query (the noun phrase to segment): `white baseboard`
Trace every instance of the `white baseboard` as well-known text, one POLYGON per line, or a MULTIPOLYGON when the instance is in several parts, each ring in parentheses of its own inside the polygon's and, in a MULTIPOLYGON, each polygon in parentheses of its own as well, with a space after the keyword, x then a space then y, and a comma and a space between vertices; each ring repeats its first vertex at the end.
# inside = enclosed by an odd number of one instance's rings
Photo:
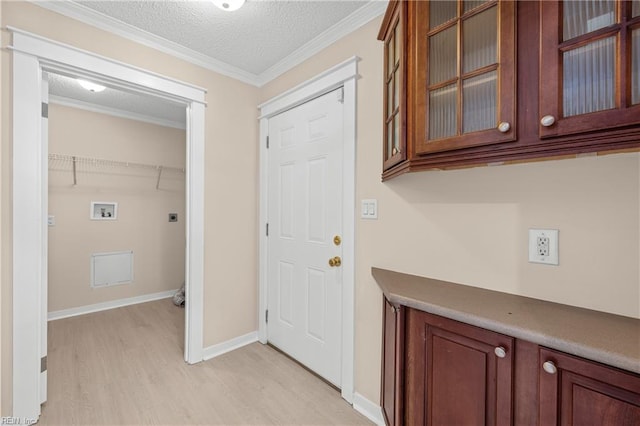
POLYGON ((231 351, 252 343, 258 341, 258 333, 259 332, 256 331, 243 335, 215 345, 210 346, 204 349, 203 358, 206 361, 231 351))
POLYGON ((168 291, 161 292, 121 299, 73 308, 49 312, 48 317, 49 321, 61 319, 96 312, 112 309, 125 306, 173 297, 172 296, 176 293, 177 289, 168 291))
POLYGON ((355 391, 353 401, 353 408, 360 413, 366 417, 377 425, 381 426, 385 426, 385 422, 381 407, 377 404, 369 400, 362 395, 355 391))

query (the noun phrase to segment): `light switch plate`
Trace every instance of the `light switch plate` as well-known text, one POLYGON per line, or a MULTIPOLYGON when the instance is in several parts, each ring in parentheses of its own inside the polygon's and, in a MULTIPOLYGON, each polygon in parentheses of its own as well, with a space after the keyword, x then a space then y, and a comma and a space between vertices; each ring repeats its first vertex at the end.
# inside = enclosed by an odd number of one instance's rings
POLYGON ((559 265, 559 242, 558 238, 559 234, 559 230, 549 229, 529 229, 529 262, 534 263, 540 263, 554 265, 559 265))
POLYGON ((378 215, 377 203, 377 199, 362 199, 361 204, 361 218, 366 219, 377 219, 378 215))
POLYGON ((55 226, 55 216, 53 215, 48 215, 48 226, 55 226))

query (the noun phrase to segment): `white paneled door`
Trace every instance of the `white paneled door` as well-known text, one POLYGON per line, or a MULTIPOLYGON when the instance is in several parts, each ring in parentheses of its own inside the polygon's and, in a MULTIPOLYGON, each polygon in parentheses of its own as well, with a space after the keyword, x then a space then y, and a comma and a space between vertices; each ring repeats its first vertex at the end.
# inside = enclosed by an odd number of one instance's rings
POLYGON ((268 341, 337 386, 341 387, 342 280, 341 262, 354 260, 341 258, 343 180, 343 118, 342 87, 269 119, 268 180, 268 320, 267 325, 268 341))

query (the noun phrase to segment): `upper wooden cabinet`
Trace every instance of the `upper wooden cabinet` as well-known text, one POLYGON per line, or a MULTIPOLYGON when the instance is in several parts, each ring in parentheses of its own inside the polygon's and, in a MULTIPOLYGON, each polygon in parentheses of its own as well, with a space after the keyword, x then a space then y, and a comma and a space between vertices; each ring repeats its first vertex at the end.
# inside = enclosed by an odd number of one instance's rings
POLYGON ((549 137, 638 124, 640 120, 640 1, 581 0, 560 2, 542 1, 541 32, 540 137, 549 137))
POLYGON ((387 169, 407 159, 406 144, 406 61, 406 7, 407 3, 403 1, 390 1, 389 9, 382 26, 378 38, 384 42, 385 59, 384 74, 384 142, 383 148, 384 168, 387 169))
POLYGON ((516 100, 515 73, 515 4, 511 1, 419 1, 410 3, 410 52, 411 88, 414 104, 413 138, 417 154, 434 152, 515 140, 515 104, 516 100))
POLYGON ((390 1, 379 35, 384 44, 384 115, 383 180, 406 172, 505 163, 549 157, 553 158, 640 148, 640 0, 531 1, 489 0, 405 1, 390 1))

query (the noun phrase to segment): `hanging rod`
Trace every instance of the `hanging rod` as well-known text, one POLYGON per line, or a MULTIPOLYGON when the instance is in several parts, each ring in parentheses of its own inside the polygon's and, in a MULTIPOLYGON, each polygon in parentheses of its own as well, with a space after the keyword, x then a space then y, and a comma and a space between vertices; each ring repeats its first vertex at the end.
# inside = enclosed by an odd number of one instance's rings
POLYGON ((143 169, 157 171, 156 189, 159 189, 160 180, 162 173, 166 171, 172 172, 185 173, 185 168, 149 164, 96 158, 71 155, 50 153, 47 159, 54 161, 69 162, 72 164, 73 180, 73 184, 77 185, 77 169, 78 165, 84 165, 92 167, 120 168, 143 169))

